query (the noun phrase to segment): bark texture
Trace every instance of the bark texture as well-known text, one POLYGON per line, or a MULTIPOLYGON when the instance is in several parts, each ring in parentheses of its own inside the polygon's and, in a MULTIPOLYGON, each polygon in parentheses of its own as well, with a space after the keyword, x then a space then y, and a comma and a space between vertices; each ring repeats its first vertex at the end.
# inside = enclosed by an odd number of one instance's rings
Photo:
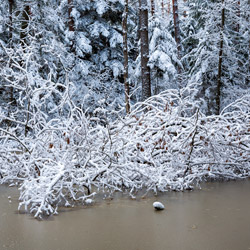
POLYGON ((153 17, 155 13, 155 4, 154 0, 151 0, 151 16, 153 17))
POLYGON ((237 2, 236 11, 237 18, 236 25, 236 29, 235 27, 236 32, 239 32, 240 28, 240 23, 239 22, 241 14, 240 11, 240 1, 237 2))
POLYGON ((174 27, 175 35, 175 40, 177 45, 178 55, 179 59, 181 57, 181 53, 180 38, 180 32, 179 23, 178 6, 178 1, 176 0, 172 0, 173 10, 174 27))
POLYGON ((125 0, 125 6, 124 10, 122 23, 123 31, 123 46, 124 64, 124 71, 123 75, 124 79, 125 97, 125 101, 126 113, 128 114, 130 111, 129 91, 128 72, 128 29, 127 25, 128 15, 128 0, 125 0))
POLYGON ((171 7, 171 0, 168 0, 167 9, 168 17, 170 15, 171 7))
POLYGON ((221 24, 220 39, 219 55, 218 70, 217 88, 216 91, 216 114, 219 115, 220 111, 220 99, 221 95, 222 79, 221 81, 222 75, 222 65, 223 47, 224 45, 223 34, 225 22, 225 15, 224 0, 222 0, 221 20, 221 24))
POLYGON ((165 0, 162 0, 161 5, 162 13, 162 17, 164 17, 165 8, 164 1, 165 0))
POLYGON ((72 16, 73 4, 73 0, 68 0, 68 21, 69 31, 75 31, 74 22, 74 20, 72 16))
POLYGON ((12 41, 13 33, 13 21, 12 17, 13 11, 13 6, 14 2, 13 0, 9 0, 9 36, 10 42, 12 41))
POLYGON ((140 42, 141 50, 141 68, 142 88, 142 102, 146 99, 151 96, 151 86, 150 73, 150 69, 148 65, 149 55, 149 49, 148 28, 148 9, 147 0, 139 0, 139 8, 140 14, 139 12, 140 22, 140 38, 141 44, 140 42))

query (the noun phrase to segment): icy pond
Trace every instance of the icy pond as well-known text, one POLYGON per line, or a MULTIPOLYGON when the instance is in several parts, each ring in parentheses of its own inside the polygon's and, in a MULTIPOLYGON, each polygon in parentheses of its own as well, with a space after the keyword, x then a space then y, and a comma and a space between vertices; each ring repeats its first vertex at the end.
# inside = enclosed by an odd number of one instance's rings
POLYGON ((139 201, 129 199, 125 197, 120 197, 111 201, 105 200, 97 200, 95 205, 87 208, 61 209, 60 214, 43 221, 36 221, 30 214, 18 213, 18 193, 16 189, 0 185, 0 250, 19 250, 137 250, 207 250, 219 250, 223 249, 242 250, 250 249, 250 179, 245 181, 215 182, 204 184, 203 189, 190 192, 170 192, 158 197, 153 196, 139 201), (165 206, 165 210, 157 212, 153 210, 152 203, 157 200, 161 201, 165 206))

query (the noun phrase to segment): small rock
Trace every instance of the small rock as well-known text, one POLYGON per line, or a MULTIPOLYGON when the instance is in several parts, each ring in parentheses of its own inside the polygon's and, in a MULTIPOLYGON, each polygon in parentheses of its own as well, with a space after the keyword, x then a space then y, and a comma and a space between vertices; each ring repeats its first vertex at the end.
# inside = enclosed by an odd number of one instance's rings
POLYGON ((85 200, 85 203, 89 205, 93 203, 93 200, 89 198, 85 200))
POLYGON ((154 201, 153 206, 156 210, 164 210, 165 209, 164 205, 160 202, 155 202, 154 201))

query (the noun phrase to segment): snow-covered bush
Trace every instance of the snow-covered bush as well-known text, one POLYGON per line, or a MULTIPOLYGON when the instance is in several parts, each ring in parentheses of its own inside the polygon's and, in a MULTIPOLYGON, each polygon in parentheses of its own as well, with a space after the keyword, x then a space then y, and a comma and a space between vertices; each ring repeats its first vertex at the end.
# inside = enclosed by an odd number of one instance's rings
POLYGON ((84 202, 98 192, 128 191, 131 196, 135 196, 137 191, 141 190, 158 192, 159 191, 190 189, 201 181, 212 178, 226 178, 230 179, 250 177, 249 153, 250 149, 249 129, 250 119, 249 105, 250 97, 246 96, 224 109, 219 116, 205 116, 186 98, 181 97, 176 90, 162 93, 134 106, 130 115, 124 118, 117 116, 117 120, 113 122, 108 122, 103 115, 104 122, 99 116, 87 118, 81 110, 72 105, 70 114, 67 119, 53 119, 44 126, 33 138, 19 139, 8 131, 1 130, 0 166, 1 182, 20 182, 20 208, 23 206, 37 217, 46 214, 56 213, 58 206, 64 205, 68 206, 84 202))

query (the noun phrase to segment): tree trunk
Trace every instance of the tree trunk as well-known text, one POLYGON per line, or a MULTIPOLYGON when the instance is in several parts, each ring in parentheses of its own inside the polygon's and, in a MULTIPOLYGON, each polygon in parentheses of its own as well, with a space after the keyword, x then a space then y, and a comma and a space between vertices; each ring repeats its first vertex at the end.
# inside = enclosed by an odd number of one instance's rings
MULTIPOLYGON (((9 45, 10 49, 12 46, 13 30, 13 17, 12 19, 13 12, 13 8, 14 2, 13 0, 9 0, 9 23, 10 21, 9 26, 9 45)), ((15 101, 14 100, 14 92, 13 94, 14 90, 13 87, 10 87, 8 93, 9 91, 9 103, 12 105, 14 105, 15 101)), ((11 59, 10 62, 10 66, 11 68, 12 61, 11 59)))
POLYGON ((168 0, 168 5, 167 9, 168 17, 170 15, 171 5, 171 0, 168 0))
POLYGON ((175 39, 177 47, 178 53, 179 60, 181 58, 181 54, 180 37, 180 32, 179 23, 178 8, 178 4, 177 0, 172 0, 173 10, 174 27, 175 35, 175 39))
POLYGON ((240 9, 240 1, 237 2, 236 12, 237 18, 235 31, 238 32, 239 32, 240 28, 240 22, 239 24, 240 20, 240 14, 241 16, 240 9))
POLYGON ((222 83, 221 79, 222 75, 222 64, 223 46, 224 46, 223 35, 225 20, 225 15, 224 0, 222 0, 222 4, 221 19, 221 23, 220 40, 219 56, 218 69, 218 77, 217 81, 216 98, 216 114, 219 115, 220 111, 220 103, 221 91, 222 83))
POLYGON ((21 30, 20 37, 21 43, 23 47, 26 45, 27 41, 27 37, 28 29, 27 31, 29 20, 30 8, 27 4, 24 8, 22 16, 21 30))
POLYGON ((246 86, 249 86, 250 80, 250 42, 249 40, 248 53, 248 71, 246 79, 246 86))
POLYGON ((123 46, 124 64, 124 73, 123 75, 124 79, 125 97, 125 102, 126 112, 127 114, 130 113, 130 106, 129 95, 129 91, 128 72, 128 45, 127 41, 128 29, 127 25, 128 15, 128 0, 125 0, 125 6, 124 10, 122 23, 123 31, 123 46))
POLYGON ((13 10, 13 4, 14 4, 13 0, 9 0, 9 23, 10 21, 9 26, 9 37, 10 43, 12 42, 13 32, 13 22, 12 18, 13 10))
POLYGON ((72 16, 73 4, 73 0, 68 0, 68 23, 69 31, 75 31, 74 22, 74 20, 72 16))
MULTIPOLYGON (((184 9, 183 14, 184 18, 188 17, 187 16, 187 11, 185 10, 184 9)), ((183 0, 184 4, 185 5, 186 5, 187 0, 183 0)), ((187 6, 185 6, 185 7, 186 7, 187 6)))
POLYGON ((154 0, 151 0, 151 16, 153 17, 155 13, 155 4, 154 0))
POLYGON ((164 0, 162 0, 161 4, 162 12, 162 17, 164 17, 164 15, 165 9, 164 11, 165 7, 164 4, 164 0))
POLYGON ((151 96, 151 88, 150 73, 150 69, 148 65, 149 55, 149 49, 148 28, 148 11, 147 0, 139 0, 139 6, 140 14, 139 12, 140 24, 140 36, 141 56, 141 68, 142 88, 142 102, 146 99, 151 96))

